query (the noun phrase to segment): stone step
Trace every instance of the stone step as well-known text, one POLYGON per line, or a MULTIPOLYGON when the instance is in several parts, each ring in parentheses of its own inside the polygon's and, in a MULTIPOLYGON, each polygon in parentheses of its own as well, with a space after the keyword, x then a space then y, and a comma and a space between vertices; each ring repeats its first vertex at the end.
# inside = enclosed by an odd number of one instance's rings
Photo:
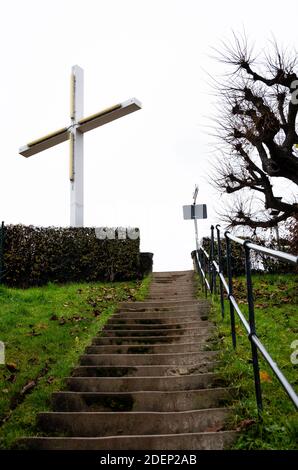
POLYGON ((203 320, 197 315, 190 317, 180 317, 182 318, 177 317, 157 318, 150 319, 148 318, 130 318, 132 317, 127 318, 123 317, 121 318, 113 316, 105 325, 128 325, 126 324, 135 325, 141 325, 147 328, 147 326, 158 327, 162 325, 171 325, 169 324, 178 325, 182 325, 186 323, 204 322, 208 320, 203 320))
POLYGON ((190 365, 195 365, 204 361, 208 361, 209 362, 215 360, 218 356, 218 351, 201 351, 203 352, 187 353, 152 354, 86 354, 81 356, 81 365, 107 365, 126 366, 149 365, 174 365, 179 366, 187 364, 190 365))
POLYGON ((192 433, 202 432, 210 428, 224 428, 225 421, 229 415, 229 410, 226 408, 215 408, 213 409, 177 412, 112 412, 108 413, 102 412, 50 412, 40 413, 38 417, 38 426, 44 431, 48 433, 59 431, 67 436, 94 437, 114 436, 116 428, 119 435, 135 435, 137 429, 139 435, 192 433))
POLYGON ((201 312, 197 311, 193 312, 188 312, 183 311, 179 312, 156 312, 152 313, 144 312, 123 312, 115 313, 110 319, 141 319, 139 320, 146 319, 150 320, 161 319, 178 319, 182 321, 184 319, 204 319, 204 320, 208 318, 208 312, 201 312))
MULTIPOLYGON (((176 283, 172 284, 166 283, 153 283, 149 288, 149 292, 156 292, 161 291, 170 293, 174 292, 176 293, 177 292, 183 295, 186 291, 187 293, 191 292, 194 294, 196 290, 196 287, 192 281, 186 281, 188 282, 180 283, 176 283)), ((194 296, 193 299, 194 301, 194 296)))
POLYGON ((194 276, 194 272, 191 270, 187 270, 189 271, 183 271, 161 272, 153 272, 152 277, 152 279, 153 283, 156 279, 160 279, 169 278, 172 280, 177 279, 182 280, 185 278, 187 278, 194 279, 193 274, 194 276))
POLYGON ((176 316, 177 315, 185 316, 191 314, 204 315, 208 315, 210 311, 210 306, 197 307, 199 306, 194 306, 192 307, 184 307, 186 308, 181 307, 173 308, 169 307, 169 308, 165 307, 155 308, 144 308, 138 307, 134 309, 130 308, 125 308, 117 309, 115 314, 123 314, 125 315, 130 313, 137 314, 142 316, 147 314, 148 315, 162 315, 176 316))
POLYGON ((196 374, 180 376, 158 377, 126 377, 122 378, 116 377, 70 377, 65 379, 67 390, 78 392, 122 392, 145 391, 152 391, 156 390, 163 391, 171 391, 190 390, 205 389, 222 385, 223 381, 215 373, 207 373, 203 374, 196 374))
POLYGON ((117 336, 121 337, 128 336, 171 336, 175 335, 186 336, 194 336, 198 334, 205 334, 212 333, 215 329, 214 325, 207 327, 193 328, 171 329, 161 329, 157 330, 153 329, 150 330, 146 329, 140 330, 142 329, 118 329, 120 330, 112 329, 106 329, 99 333, 97 337, 101 337, 104 335, 105 337, 112 336, 117 336))
MULTIPOLYGON (((165 287, 151 287, 151 289, 149 289, 149 295, 157 294, 158 295, 163 294, 168 296, 168 301, 172 297, 176 297, 177 295, 186 296, 193 296, 189 299, 191 300, 195 300, 195 289, 194 287, 189 285, 190 286, 180 287, 179 289, 176 287, 169 289, 171 288, 165 287)), ((182 300, 184 299, 179 299, 175 298, 175 300, 182 300)), ((148 298, 146 298, 146 301, 148 301, 148 298)), ((156 299, 151 299, 154 300, 158 300, 156 299)))
POLYGON ((210 432, 181 434, 159 435, 158 434, 148 435, 115 436, 111 437, 88 438, 72 437, 45 437, 29 438, 21 440, 20 444, 31 450, 102 450, 106 451, 111 450, 153 450, 222 450, 230 447, 237 437, 237 433, 233 431, 222 431, 218 432, 210 432))
POLYGON ((150 286, 148 290, 162 289, 165 291, 172 291, 176 290, 181 292, 183 293, 186 289, 190 289, 195 290, 196 288, 195 284, 194 284, 193 280, 188 280, 190 281, 180 282, 171 283, 155 282, 153 281, 150 286))
POLYGON ((207 302, 194 300, 181 301, 177 300, 173 301, 157 301, 151 300, 153 301, 146 301, 140 302, 142 301, 130 302, 120 302, 119 304, 119 308, 134 308, 132 309, 141 308, 145 308, 147 307, 152 308, 167 307, 165 308, 178 307, 195 306, 199 306, 206 303, 207 302))
POLYGON ((151 345, 145 344, 129 345, 131 344, 113 345, 94 345, 86 347, 85 352, 87 354, 144 354, 171 353, 179 353, 183 352, 185 353, 198 352, 206 350, 210 350, 212 347, 212 343, 206 341, 172 344, 157 344, 151 345))
POLYGON ((151 299, 163 301, 164 300, 171 301, 175 301, 176 298, 179 298, 179 300, 183 300, 185 301, 193 299, 193 295, 184 296, 178 295, 171 295, 171 296, 163 294, 163 295, 154 294, 154 296, 150 295, 148 295, 147 300, 150 301, 151 299))
POLYGON ((226 388, 211 388, 209 389, 175 391, 144 391, 122 392, 76 392, 70 391, 56 392, 52 394, 52 403, 54 411, 66 411, 71 412, 78 411, 101 412, 147 411, 164 412, 174 412, 194 410, 220 407, 231 402, 234 390, 226 388))
POLYGON ((157 365, 153 366, 149 365, 141 366, 79 366, 73 369, 72 374, 73 377, 134 377, 142 376, 140 377, 169 376, 181 376, 202 373, 212 372, 216 366, 217 368, 219 361, 203 362, 202 364, 177 366, 173 365, 157 365))
POLYGON ((155 294, 149 293, 148 297, 147 298, 148 301, 153 300, 158 300, 162 301, 164 300, 173 302, 177 299, 185 301, 192 300, 193 298, 193 294, 185 294, 183 295, 175 293, 171 294, 159 293, 153 293, 155 294))
POLYGON ((159 294, 161 293, 167 295, 169 297, 173 295, 179 295, 183 296, 188 295, 188 296, 192 295, 192 300, 194 300, 195 288, 192 284, 187 286, 180 286, 178 289, 178 286, 173 286, 172 288, 161 286, 152 286, 149 290, 149 294, 159 294))
POLYGON ((199 342, 204 341, 210 339, 210 334, 198 334, 191 336, 178 335, 168 336, 125 336, 121 337, 117 336, 98 336, 92 339, 92 345, 121 345, 136 344, 134 345, 143 344, 173 344, 186 343, 199 342))
POLYGON ((208 327, 214 325, 210 322, 206 321, 201 321, 197 320, 199 321, 187 322, 169 323, 163 322, 159 324, 149 324, 143 325, 145 324, 129 323, 107 323, 103 329, 103 332, 114 329, 117 330, 130 330, 128 329, 136 330, 140 329, 141 330, 148 330, 146 331, 152 330, 169 329, 174 330, 188 328, 193 328, 208 327))

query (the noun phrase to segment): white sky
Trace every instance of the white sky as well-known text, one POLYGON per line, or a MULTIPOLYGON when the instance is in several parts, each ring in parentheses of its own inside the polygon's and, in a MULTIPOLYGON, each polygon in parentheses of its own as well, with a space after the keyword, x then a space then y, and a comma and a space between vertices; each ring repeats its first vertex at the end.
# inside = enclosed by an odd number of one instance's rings
POLYGON ((191 269, 190 251, 194 248, 193 222, 182 219, 182 205, 191 203, 195 183, 200 184, 199 202, 208 204, 209 219, 200 223, 200 235, 208 234, 210 223, 217 223, 216 210, 220 202, 219 196, 208 182, 207 177, 214 154, 212 139, 208 134, 208 118, 214 111, 208 73, 220 75, 222 66, 212 58, 212 47, 219 47, 221 39, 231 39, 231 31, 246 31, 258 48, 266 47, 273 33, 280 43, 291 47, 297 43, 297 1, 288 0, 286 9, 277 8, 270 0, 244 2, 231 0, 207 2, 195 0, 12 0, 8 2, 1 0, 0 35, 2 72, 0 76, 0 126, 2 137, 0 161, 0 218, 7 223, 68 226, 69 217, 68 142, 27 159, 18 155, 18 148, 27 142, 69 124, 69 81, 71 65, 78 64, 85 69, 85 116, 132 97, 138 98, 143 104, 143 110, 85 134, 85 226, 138 226, 141 231, 141 250, 154 252, 154 270, 191 269))

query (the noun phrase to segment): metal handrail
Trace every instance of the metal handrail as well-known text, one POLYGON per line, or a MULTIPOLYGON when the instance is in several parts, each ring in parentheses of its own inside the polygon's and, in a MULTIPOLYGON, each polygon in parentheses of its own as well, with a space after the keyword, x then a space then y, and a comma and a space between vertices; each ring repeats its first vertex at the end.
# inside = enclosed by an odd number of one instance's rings
POLYGON ((283 261, 289 262, 293 264, 297 264, 298 266, 298 256, 293 255, 281 251, 268 248, 261 245, 258 245, 249 241, 244 240, 231 234, 229 233, 231 232, 225 232, 225 235, 231 240, 243 246, 246 242, 248 248, 253 250, 257 252, 263 253, 271 257, 279 259, 283 261))
POLYGON ((254 374, 256 399, 259 416, 261 419, 263 409, 260 377, 258 359, 258 351, 259 351, 279 381, 298 411, 298 396, 293 388, 270 355, 258 337, 256 331, 251 274, 250 253, 251 250, 263 253, 269 256, 294 264, 298 264, 298 256, 267 248, 253 243, 249 240, 244 240, 233 235, 225 231, 225 235, 227 246, 227 268, 228 280, 227 282, 222 271, 222 256, 220 232, 219 225, 217 225, 218 263, 214 258, 214 227, 211 225, 211 239, 210 256, 201 245, 198 250, 194 251, 196 267, 201 276, 202 283, 205 287, 205 293, 209 292, 212 293, 216 290, 216 276, 218 276, 220 283, 220 290, 222 317, 224 317, 224 290, 226 291, 230 306, 231 333, 232 337, 233 347, 236 348, 236 333, 234 312, 235 311, 246 331, 251 344, 252 352, 252 359, 254 374), (247 296, 249 312, 249 320, 246 319, 238 304, 233 294, 233 289, 231 259, 231 241, 239 244, 243 246, 245 253, 246 281, 247 285, 247 296), (203 265, 207 265, 208 273, 211 278, 209 283, 203 265))

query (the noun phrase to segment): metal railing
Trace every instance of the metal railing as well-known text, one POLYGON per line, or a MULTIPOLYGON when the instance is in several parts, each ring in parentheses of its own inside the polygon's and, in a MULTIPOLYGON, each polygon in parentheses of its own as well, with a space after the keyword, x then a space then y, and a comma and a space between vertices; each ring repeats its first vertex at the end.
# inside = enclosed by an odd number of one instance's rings
POLYGON ((210 254, 201 246, 192 253, 195 262, 196 268, 201 277, 202 285, 205 289, 206 297, 208 292, 212 294, 216 292, 216 278, 219 278, 221 314, 223 319, 225 313, 224 294, 225 290, 229 303, 230 322, 232 343, 235 350, 237 342, 235 323, 235 311, 246 331, 251 346, 252 360, 255 388, 256 401, 259 416, 261 419, 263 407, 259 365, 259 357, 258 353, 260 353, 272 370, 298 411, 298 396, 262 343, 258 337, 256 327, 254 307, 253 289, 251 267, 251 250, 298 266, 298 256, 267 248, 263 246, 253 243, 249 240, 244 240, 233 235, 227 231, 225 232, 226 250, 226 268, 228 280, 224 279, 223 266, 222 241, 220 231, 220 224, 215 227, 211 226, 210 254), (247 294, 248 312, 248 321, 241 310, 233 294, 232 259, 231 242, 237 243, 243 247, 244 253, 247 294), (217 233, 217 261, 215 258, 215 249, 216 247, 214 234, 215 228, 217 233))

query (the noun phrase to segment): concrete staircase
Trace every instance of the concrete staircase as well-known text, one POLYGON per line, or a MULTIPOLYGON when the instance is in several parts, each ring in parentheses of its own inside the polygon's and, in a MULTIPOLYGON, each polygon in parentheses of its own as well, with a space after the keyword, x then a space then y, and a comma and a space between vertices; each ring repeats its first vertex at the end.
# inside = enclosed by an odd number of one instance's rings
POLYGON ((222 449, 229 446, 235 438, 234 431, 225 431, 224 423, 229 413, 227 405, 231 397, 231 391, 223 386, 213 370, 217 360, 218 352, 213 350, 210 340, 213 326, 208 320, 209 305, 207 301, 195 299, 194 275, 192 271, 154 273, 148 300, 144 302, 124 302, 81 357, 80 365, 73 370, 72 376, 66 379, 66 389, 52 395, 53 411, 38 414, 39 427, 46 437, 29 438, 22 441, 30 449, 99 450, 179 450, 222 449))

